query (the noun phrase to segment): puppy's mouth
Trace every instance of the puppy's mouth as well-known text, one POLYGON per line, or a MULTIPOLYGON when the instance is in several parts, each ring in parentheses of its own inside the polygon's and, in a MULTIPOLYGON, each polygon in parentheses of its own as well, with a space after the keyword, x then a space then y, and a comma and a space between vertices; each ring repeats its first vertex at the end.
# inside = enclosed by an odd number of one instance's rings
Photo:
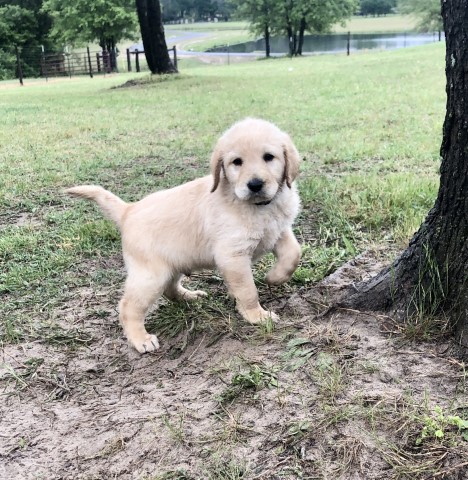
POLYGON ((270 200, 266 201, 259 202, 253 203, 258 206, 265 206, 271 203, 272 200, 270 200))

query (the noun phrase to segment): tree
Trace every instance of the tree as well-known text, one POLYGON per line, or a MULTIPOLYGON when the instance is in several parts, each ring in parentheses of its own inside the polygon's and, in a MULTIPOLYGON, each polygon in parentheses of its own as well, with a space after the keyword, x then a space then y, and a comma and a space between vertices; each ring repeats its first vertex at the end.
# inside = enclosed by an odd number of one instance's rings
POLYGON ((278 7, 279 14, 273 27, 274 33, 281 34, 286 34, 289 41, 289 52, 291 56, 302 54, 303 41, 305 32, 322 33, 329 31, 332 26, 349 18, 357 10, 357 4, 356 0, 279 0, 278 7))
POLYGON ((360 14, 365 16, 370 15, 377 16, 390 14, 396 6, 396 0, 360 0, 360 14))
POLYGON ((466 80, 466 66, 468 62, 468 2, 464 0, 442 0, 442 13, 446 38, 446 86, 447 100, 441 151, 440 185, 436 201, 423 223, 410 242, 408 247, 391 265, 369 281, 357 286, 357 291, 340 304, 361 309, 395 311, 401 316, 406 317, 414 315, 444 315, 456 325, 462 342, 468 346, 468 149, 468 84, 466 80))
POLYGON ((270 42, 271 28, 277 13, 276 7, 277 5, 277 0, 241 0, 238 4, 239 15, 243 18, 247 19, 250 23, 250 29, 254 34, 262 36, 265 41, 265 47, 266 57, 270 57, 270 42))
POLYGON ((145 52, 145 56, 150 70, 153 74, 178 73, 175 67, 171 62, 167 48, 162 21, 161 9, 159 0, 136 0, 136 4, 141 33, 145 52))
MULTIPOLYGON (((51 26, 51 19, 48 14, 42 11, 42 0, 0 0, 0 7, 2 13, 0 15, 0 22, 5 21, 11 25, 12 15, 2 8, 6 8, 13 12, 15 8, 18 13, 21 8, 21 15, 25 16, 29 16, 35 20, 25 19, 24 23, 20 21, 15 29, 15 34, 28 35, 32 40, 28 40, 28 44, 43 45, 48 46, 48 36, 51 26)), ((11 44, 11 39, 6 42, 11 44)))
POLYGON ((46 37, 48 24, 46 16, 37 12, 42 4, 34 1, 28 2, 14 2, 8 3, 4 1, 0 1, 0 56, 1 60, 0 71, 0 79, 12 78, 15 74, 16 68, 16 57, 14 47, 18 47, 22 53, 22 65, 23 73, 27 75, 35 76, 40 73, 40 65, 38 61, 41 44, 42 45, 48 46, 46 37))
POLYGON ((440 5, 440 0, 399 0, 398 7, 399 12, 412 15, 418 19, 417 29, 420 31, 439 31, 443 30, 443 24, 440 5))
POLYGON ((184 20, 188 18, 196 20, 205 20, 217 18, 227 21, 231 14, 232 7, 231 0, 161 0, 163 22, 167 22, 184 20))
POLYGON ((103 50, 113 51, 118 43, 123 39, 133 37, 136 29, 136 17, 132 0, 75 0, 71 2, 67 0, 44 0, 43 11, 49 13, 53 20, 52 36, 57 42, 74 46, 81 45, 91 42, 97 41, 103 50))

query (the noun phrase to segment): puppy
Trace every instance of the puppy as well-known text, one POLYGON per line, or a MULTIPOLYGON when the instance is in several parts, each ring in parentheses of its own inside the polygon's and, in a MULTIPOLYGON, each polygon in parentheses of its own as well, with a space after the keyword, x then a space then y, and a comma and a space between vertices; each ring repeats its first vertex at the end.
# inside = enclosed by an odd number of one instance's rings
POLYGON ((142 354, 159 348, 157 337, 146 332, 144 318, 151 305, 162 295, 172 299, 194 300, 207 294, 202 291, 189 291, 180 284, 182 276, 196 270, 216 267, 223 277, 230 294, 236 301, 236 308, 246 321, 255 324, 263 322, 268 316, 276 320, 278 315, 261 308, 251 269, 252 263, 271 250, 278 259, 266 278, 268 284, 276 285, 289 281, 300 260, 300 248, 291 227, 301 205, 294 181, 299 171, 299 155, 289 136, 274 125, 264 120, 248 118, 235 124, 223 134, 217 143, 211 157, 211 174, 171 189, 154 193, 135 203, 126 203, 115 195, 99 186, 78 186, 66 190, 69 194, 95 201, 107 216, 117 224, 122 236, 123 255, 128 273, 123 296, 119 304, 120 318, 127 339, 142 354))

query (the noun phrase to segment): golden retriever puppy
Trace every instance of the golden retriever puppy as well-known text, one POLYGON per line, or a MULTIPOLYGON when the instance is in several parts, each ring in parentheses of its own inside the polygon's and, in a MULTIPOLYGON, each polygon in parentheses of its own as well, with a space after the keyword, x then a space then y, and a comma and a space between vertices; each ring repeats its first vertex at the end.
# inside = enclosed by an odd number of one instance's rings
POLYGON ((159 348, 157 337, 146 332, 144 318, 151 305, 162 295, 172 299, 192 300, 207 294, 202 291, 189 291, 180 284, 182 276, 196 270, 216 267, 222 275, 240 314, 250 323, 262 323, 267 317, 278 318, 273 312, 267 311, 260 305, 251 269, 252 263, 267 252, 273 252, 277 260, 265 280, 270 284, 277 285, 289 280, 298 265, 300 258, 300 248, 291 228, 300 206, 299 197, 294 183, 299 167, 299 155, 289 136, 268 121, 248 118, 235 124, 223 134, 217 143, 211 158, 211 174, 171 189, 156 192, 135 203, 126 203, 115 195, 99 186, 78 186, 66 190, 71 195, 94 200, 108 217, 114 221, 121 231, 124 260, 128 274, 123 295, 119 305, 120 320, 128 340, 141 354, 159 348))

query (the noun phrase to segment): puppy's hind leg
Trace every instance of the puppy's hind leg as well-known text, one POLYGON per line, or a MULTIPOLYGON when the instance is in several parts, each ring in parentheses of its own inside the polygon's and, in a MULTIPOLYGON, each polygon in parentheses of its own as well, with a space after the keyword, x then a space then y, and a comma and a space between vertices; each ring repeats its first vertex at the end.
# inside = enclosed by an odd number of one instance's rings
POLYGON ((301 248, 291 229, 287 229, 281 236, 274 247, 273 252, 277 258, 277 261, 266 277, 267 283, 271 285, 279 285, 288 281, 291 277, 299 264, 301 253, 301 248))
POLYGON ((138 352, 143 353, 151 352, 159 348, 159 343, 156 335, 149 334, 146 330, 144 324, 144 320, 147 312, 150 307, 163 293, 170 279, 170 272, 164 267, 157 273, 133 264, 128 266, 128 276, 126 281, 124 294, 119 304, 120 310, 120 320, 126 336, 128 340, 135 348, 138 352))
POLYGON ((173 300, 177 300, 194 301, 202 297, 206 297, 207 295, 206 291, 198 290, 192 291, 187 289, 183 287, 181 283, 182 275, 176 275, 170 282, 167 286, 164 294, 168 299, 173 300))

